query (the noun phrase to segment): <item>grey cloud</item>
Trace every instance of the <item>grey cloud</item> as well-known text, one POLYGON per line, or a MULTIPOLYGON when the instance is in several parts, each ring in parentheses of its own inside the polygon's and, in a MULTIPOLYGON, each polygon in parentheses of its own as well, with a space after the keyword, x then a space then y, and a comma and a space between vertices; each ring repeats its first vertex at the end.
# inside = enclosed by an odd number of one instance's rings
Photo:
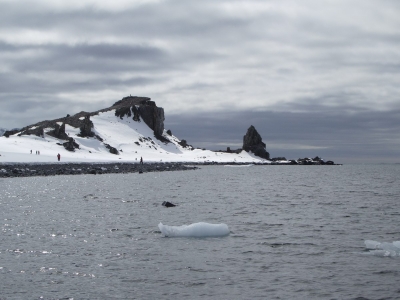
POLYGON ((166 1, 160 3, 143 5, 117 12, 101 10, 93 7, 84 8, 80 10, 60 11, 54 11, 45 7, 33 9, 29 7, 22 7, 17 3, 9 3, 4 6, 1 14, 0 23, 4 28, 28 28, 40 30, 46 30, 52 27, 67 31, 71 30, 78 34, 96 32, 101 35, 105 36, 109 33, 127 37, 137 35, 141 36, 162 37, 167 34, 169 38, 173 36, 178 39, 185 37, 195 37, 202 34, 225 31, 233 28, 237 29, 249 21, 235 17, 222 15, 219 9, 216 9, 215 2, 204 1, 200 2, 194 1, 166 1))
POLYGON ((173 115, 172 130, 183 133, 177 135, 191 142, 191 133, 196 138, 192 143, 217 148, 230 143, 238 145, 248 126, 247 121, 252 120, 271 142, 271 152, 280 149, 291 156, 304 148, 322 147, 323 153, 336 155, 337 145, 341 145, 341 158, 347 153, 354 156, 357 151, 371 155, 381 147, 387 152, 396 153, 388 133, 397 136, 397 127, 384 123, 394 119, 399 108, 400 35, 398 14, 400 5, 397 1, 337 1, 326 3, 314 0, 296 1, 211 1, 171 0, 129 7, 124 10, 107 10, 87 5, 83 8, 59 10, 51 8, 43 1, 35 4, 9 1, 2 3, 0 14, 0 127, 20 126, 23 121, 33 123, 32 115, 39 119, 59 117, 69 110, 94 110, 110 105, 115 99, 106 104, 104 98, 84 101, 77 105, 78 99, 70 99, 68 106, 61 94, 70 94, 82 99, 93 93, 118 95, 133 90, 150 97, 167 110, 167 124, 173 115), (254 4, 267 5, 267 9, 258 11, 252 9, 254 4), (18 35, 22 32, 30 34, 25 41, 18 35), (185 117, 192 110, 196 110, 197 116, 185 117), (40 113, 41 102, 46 110, 40 113), (221 128, 215 138, 216 128, 221 128), (236 6, 243 5, 243 11, 236 6))
POLYGON ((29 49, 38 52, 38 56, 33 59, 29 59, 22 61, 16 60, 13 64, 15 70, 20 72, 31 71, 46 71, 53 70, 61 72, 76 71, 94 72, 105 71, 115 71, 142 70, 151 69, 155 66, 163 66, 164 61, 166 56, 165 52, 154 47, 123 45, 99 44, 94 45, 80 44, 75 46, 61 45, 46 45, 36 46, 32 45, 29 49))

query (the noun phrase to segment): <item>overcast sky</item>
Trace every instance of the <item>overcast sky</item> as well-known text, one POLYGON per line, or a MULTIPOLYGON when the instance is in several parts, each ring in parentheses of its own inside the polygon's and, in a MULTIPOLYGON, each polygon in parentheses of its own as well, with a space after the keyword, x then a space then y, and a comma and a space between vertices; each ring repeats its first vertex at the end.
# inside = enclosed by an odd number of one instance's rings
POLYGON ((272 157, 281 156, 292 158, 321 156, 339 163, 386 162, 400 162, 400 0, 282 0, 278 1, 158 0, 67 0, 0 0, 0 128, 22 127, 37 122, 83 111, 91 111, 110 106, 116 101, 130 94, 149 97, 166 110, 165 127, 194 146, 212 149, 240 148, 248 126, 255 125, 272 157))

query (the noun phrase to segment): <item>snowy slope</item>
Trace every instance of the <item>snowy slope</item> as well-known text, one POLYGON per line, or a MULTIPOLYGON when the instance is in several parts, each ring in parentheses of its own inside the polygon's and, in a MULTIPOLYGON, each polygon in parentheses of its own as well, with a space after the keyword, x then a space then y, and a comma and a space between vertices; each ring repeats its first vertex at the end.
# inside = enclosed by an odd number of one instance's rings
POLYGON ((57 160, 56 155, 60 153, 61 161, 78 162, 110 162, 114 161, 133 162, 139 162, 141 157, 146 162, 242 162, 250 163, 269 162, 244 151, 239 154, 214 152, 207 150, 185 148, 178 144, 180 141, 177 137, 168 135, 164 130, 163 136, 171 142, 165 143, 155 138, 153 131, 143 121, 137 122, 128 117, 121 119, 115 116, 115 110, 102 112, 90 118, 94 125, 93 132, 101 138, 103 142, 96 138, 84 138, 77 136, 81 129, 66 125, 65 132, 79 144, 79 148, 73 152, 67 151, 61 144, 66 141, 53 138, 45 133, 51 129, 45 130, 44 138, 33 135, 26 135, 18 136, 18 133, 9 137, 0 137, 0 162, 53 162, 57 160), (119 151, 119 155, 111 154, 104 144, 106 143, 115 148, 119 151), (35 155, 36 151, 40 151, 40 155, 35 155))

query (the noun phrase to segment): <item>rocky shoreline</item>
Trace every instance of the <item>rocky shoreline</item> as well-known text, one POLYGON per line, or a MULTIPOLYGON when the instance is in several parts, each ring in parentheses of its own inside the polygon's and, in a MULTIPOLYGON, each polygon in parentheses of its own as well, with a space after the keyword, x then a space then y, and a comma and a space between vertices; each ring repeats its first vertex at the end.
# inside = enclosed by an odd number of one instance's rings
MULTIPOLYGON (((0 164, 0 178, 26 177, 39 176, 72 175, 82 175, 89 174, 93 175, 108 174, 145 173, 149 172, 178 171, 195 170, 199 168, 198 166, 221 165, 234 165, 238 166, 243 165, 270 165, 293 166, 293 164, 259 163, 221 162, 188 162, 184 163, 180 162, 162 163, 146 163, 142 164, 134 163, 88 163, 83 163, 16 163, 0 164)), ((335 165, 342 165, 340 164, 332 164, 335 165)))
POLYGON ((15 163, 13 164, 0 164, 0 178, 22 177, 43 176, 68 175, 80 175, 89 174, 93 175, 100 174, 143 173, 149 172, 172 171, 177 171, 194 170, 198 168, 195 166, 191 166, 181 163, 147 163, 143 164, 133 163, 64 163, 54 164, 52 163, 48 164, 26 163, 15 163))

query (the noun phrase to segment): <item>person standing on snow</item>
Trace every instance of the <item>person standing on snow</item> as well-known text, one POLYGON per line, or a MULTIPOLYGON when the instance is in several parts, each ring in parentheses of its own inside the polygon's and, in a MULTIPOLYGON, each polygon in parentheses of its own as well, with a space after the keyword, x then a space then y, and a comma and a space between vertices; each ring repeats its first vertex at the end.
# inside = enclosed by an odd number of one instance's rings
POLYGON ((58 152, 57 156, 59 162, 60 160, 60 154, 58 152))

